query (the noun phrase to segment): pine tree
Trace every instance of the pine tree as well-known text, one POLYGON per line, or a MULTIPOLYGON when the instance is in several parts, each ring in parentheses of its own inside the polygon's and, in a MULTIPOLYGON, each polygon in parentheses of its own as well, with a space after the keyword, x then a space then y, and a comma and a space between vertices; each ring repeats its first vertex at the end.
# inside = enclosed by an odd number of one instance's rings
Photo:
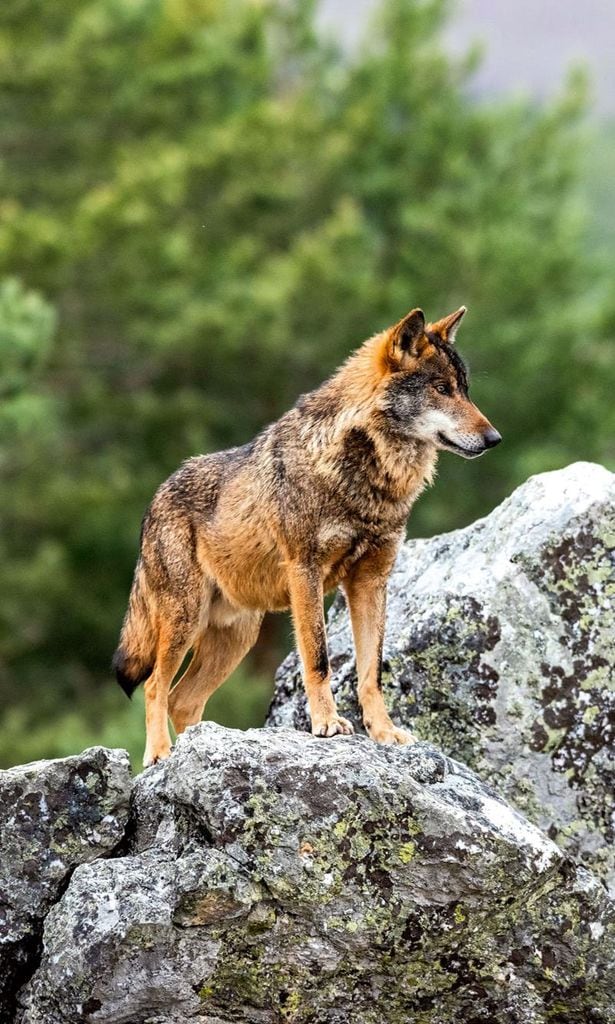
MULTIPOLYGON (((597 275, 585 252, 577 200, 580 86, 573 82, 560 101, 545 111, 523 103, 480 106, 469 95, 472 64, 447 57, 438 38, 445 12, 441 0, 385 0, 361 50, 346 54, 317 35, 310 0, 262 4, 249 0, 23 1, 0 10, 0 278, 10 278, 0 293, 0 356, 10 399, 0 446, 2 555, 9 596, 0 641, 0 699, 52 720, 74 708, 71 730, 54 748, 49 730, 44 752, 75 740, 84 715, 105 704, 119 714, 107 667, 126 601, 142 513, 157 484, 187 455, 243 442, 329 373, 361 341, 418 303, 434 318, 465 302, 470 311, 459 342, 474 371, 473 393, 505 437, 494 457, 471 464, 443 455, 438 485, 415 509, 410 530, 423 534, 458 526, 487 511, 530 472, 560 466, 577 457, 609 458, 606 419, 613 412, 604 369, 612 316, 606 304, 607 270, 597 275)), ((12 710, 10 723, 17 734, 29 712, 12 710)))

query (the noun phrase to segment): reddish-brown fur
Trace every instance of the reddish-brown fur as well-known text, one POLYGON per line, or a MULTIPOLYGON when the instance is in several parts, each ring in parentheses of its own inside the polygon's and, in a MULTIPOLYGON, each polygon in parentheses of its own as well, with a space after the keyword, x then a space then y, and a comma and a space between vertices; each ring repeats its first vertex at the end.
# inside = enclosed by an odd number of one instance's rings
POLYGON ((201 719, 206 701, 255 643, 264 611, 291 608, 314 733, 321 736, 352 732, 352 725, 338 715, 331 691, 323 605, 324 594, 340 585, 348 601, 356 647, 359 697, 368 734, 380 742, 409 743, 411 735, 393 724, 384 705, 379 683, 387 582, 412 504, 433 477, 439 448, 446 448, 471 458, 499 441, 499 436, 468 397, 464 366, 450 346, 465 309, 449 316, 426 327, 421 310, 414 310, 395 326, 368 340, 334 375, 245 447, 190 459, 159 489, 144 519, 140 555, 115 663, 118 679, 127 692, 145 680, 147 743, 144 761, 148 765, 170 753, 168 713, 177 733, 201 719), (193 658, 178 684, 170 686, 189 649, 193 658))

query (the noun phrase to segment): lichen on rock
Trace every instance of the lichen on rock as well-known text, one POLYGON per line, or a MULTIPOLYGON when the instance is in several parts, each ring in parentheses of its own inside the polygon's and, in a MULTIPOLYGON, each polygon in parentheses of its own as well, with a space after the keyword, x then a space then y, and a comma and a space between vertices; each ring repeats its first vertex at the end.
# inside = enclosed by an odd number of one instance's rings
MULTIPOLYGON (((364 736, 311 738, 296 657, 288 658, 279 675, 270 728, 243 733, 204 722, 181 735, 171 757, 132 781, 124 752, 100 750, 0 773, 0 953, 4 1024, 317 1024, 615 1024, 615 913, 605 885, 614 870, 613 825, 614 476, 599 467, 582 465, 531 479, 488 517, 465 530, 403 547, 391 581, 383 679, 385 697, 395 716, 415 729, 420 742, 407 747, 381 747, 364 736)), ((360 725, 351 639, 345 607, 338 598, 328 618, 334 684, 340 708, 360 725)))
POLYGON ((114 848, 123 837, 128 815, 131 786, 130 767, 126 753, 97 747, 76 756, 63 759, 36 762, 0 772, 0 1020, 11 1020, 15 992, 37 961, 45 915, 61 894, 76 866, 103 856, 114 848))
MULTIPOLYGON (((390 584, 384 657, 383 690, 394 718, 469 765, 555 840, 564 850, 615 886, 615 761, 615 476, 598 465, 582 463, 531 478, 487 517, 465 529, 428 540, 409 541, 403 546, 390 584)), ((334 691, 341 711, 360 727, 353 648, 344 601, 338 596, 329 616, 334 691)), ((308 722, 297 657, 292 654, 280 669, 269 722, 306 729, 308 722)))
POLYGON ((472 1020, 540 1022, 556 1019, 558 1001, 565 1001, 574 1021, 591 1007, 595 1023, 609 1021, 615 942, 610 906, 601 885, 569 864, 554 843, 498 797, 469 770, 425 743, 403 748, 379 747, 364 737, 340 737, 327 741, 289 730, 232 731, 208 723, 190 729, 179 740, 171 759, 146 772, 135 782, 132 822, 120 856, 78 867, 63 897, 47 916, 41 964, 21 996, 20 1024, 120 1024, 176 1024, 192 1019, 215 1022, 327 1024, 355 1019, 374 1024, 406 1022, 465 1024, 472 1020))

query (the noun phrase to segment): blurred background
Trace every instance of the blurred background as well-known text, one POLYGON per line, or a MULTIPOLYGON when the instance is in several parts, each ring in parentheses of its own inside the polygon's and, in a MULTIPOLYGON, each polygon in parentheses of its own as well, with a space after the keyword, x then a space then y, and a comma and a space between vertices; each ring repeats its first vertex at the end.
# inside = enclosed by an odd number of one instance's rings
MULTIPOLYGON (((361 341, 419 303, 433 319, 467 303, 459 344, 471 367, 473 396, 506 440, 493 456, 470 463, 443 454, 436 486, 419 501, 410 523, 411 535, 427 535, 461 526, 488 512, 530 474, 589 458, 615 469, 615 271, 612 260, 615 225, 615 9, 609 1, 462 0, 454 7, 436 0, 271 0, 11 0, 0 10, 0 765, 75 752, 92 743, 127 746, 139 765, 144 738, 141 695, 129 704, 108 672, 137 556, 140 519, 156 487, 186 456, 244 442, 326 376, 361 341)), ((267 617, 259 646, 208 707, 208 717, 241 727, 262 723, 276 666, 292 642, 285 617, 267 617)))

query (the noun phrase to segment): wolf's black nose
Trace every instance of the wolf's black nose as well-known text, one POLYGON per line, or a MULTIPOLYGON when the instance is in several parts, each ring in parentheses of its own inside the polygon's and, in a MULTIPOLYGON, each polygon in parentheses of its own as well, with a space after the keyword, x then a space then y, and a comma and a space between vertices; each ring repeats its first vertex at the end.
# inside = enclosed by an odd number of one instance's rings
POLYGON ((502 438, 499 432, 492 427, 490 427, 483 435, 483 440, 486 448, 490 448, 494 447, 501 442, 502 438))

